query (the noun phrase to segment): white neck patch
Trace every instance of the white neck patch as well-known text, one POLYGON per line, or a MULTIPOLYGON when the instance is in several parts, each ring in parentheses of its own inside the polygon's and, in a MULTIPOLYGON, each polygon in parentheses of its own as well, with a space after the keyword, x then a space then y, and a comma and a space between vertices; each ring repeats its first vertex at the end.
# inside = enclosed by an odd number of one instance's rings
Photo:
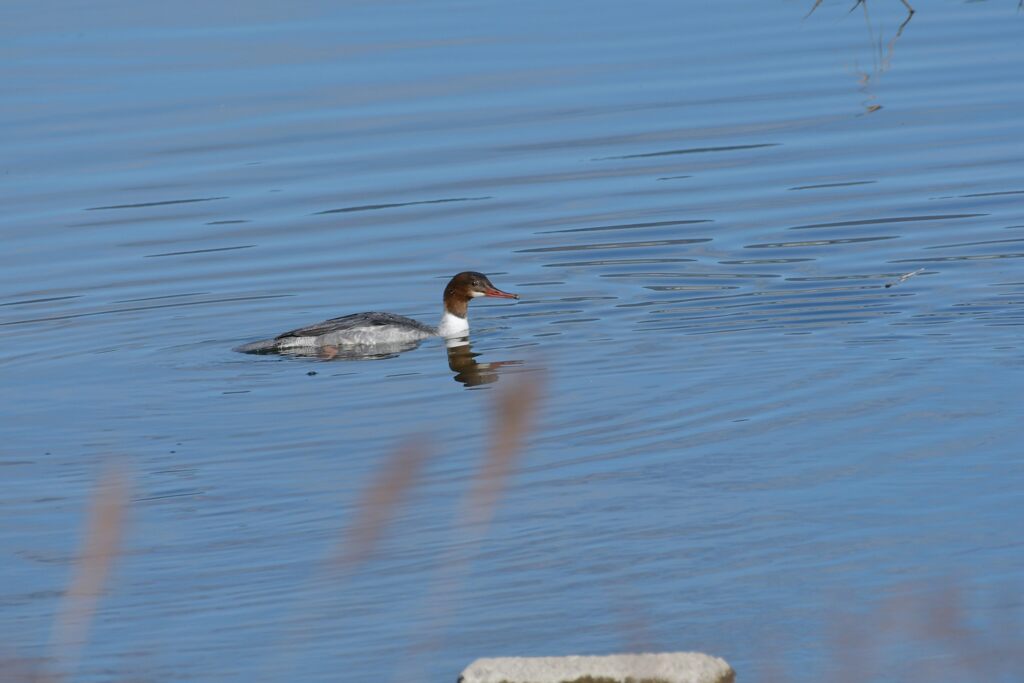
POLYGON ((468 319, 457 316, 449 312, 445 311, 438 328, 438 335, 445 337, 463 337, 468 335, 469 331, 468 319))

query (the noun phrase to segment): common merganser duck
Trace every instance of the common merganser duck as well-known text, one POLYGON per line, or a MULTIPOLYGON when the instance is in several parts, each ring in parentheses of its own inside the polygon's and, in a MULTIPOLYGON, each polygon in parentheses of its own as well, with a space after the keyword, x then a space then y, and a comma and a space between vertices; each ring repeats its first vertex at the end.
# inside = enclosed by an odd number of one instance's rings
POLYGON ((272 339, 254 342, 237 347, 235 351, 246 353, 266 353, 279 352, 304 353, 326 349, 336 353, 340 349, 356 347, 372 354, 376 348, 401 348, 431 337, 460 338, 468 335, 469 329, 467 314, 469 300, 482 296, 499 298, 518 299, 519 295, 498 290, 483 273, 468 271, 455 275, 444 289, 443 301, 444 309, 440 324, 435 328, 410 318, 392 313, 374 312, 358 313, 326 320, 316 324, 283 333, 272 339))

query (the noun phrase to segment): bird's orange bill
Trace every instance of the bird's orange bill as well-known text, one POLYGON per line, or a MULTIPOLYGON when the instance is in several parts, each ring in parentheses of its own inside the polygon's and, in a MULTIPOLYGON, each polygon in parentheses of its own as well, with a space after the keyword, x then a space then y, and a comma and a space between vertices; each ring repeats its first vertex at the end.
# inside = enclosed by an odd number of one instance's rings
POLYGON ((484 291, 485 296, 489 297, 502 298, 518 299, 519 295, 517 294, 505 292, 492 287, 487 287, 484 291))

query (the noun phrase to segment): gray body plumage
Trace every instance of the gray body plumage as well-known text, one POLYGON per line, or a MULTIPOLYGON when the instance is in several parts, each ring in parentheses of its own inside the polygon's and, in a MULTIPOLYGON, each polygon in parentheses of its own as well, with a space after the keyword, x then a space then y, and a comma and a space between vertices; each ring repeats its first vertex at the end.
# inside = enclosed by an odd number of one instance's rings
POLYGON ((328 347, 367 347, 411 344, 438 335, 438 330, 413 319, 396 314, 379 312, 365 312, 334 318, 283 333, 272 339, 254 342, 237 347, 236 352, 252 353, 286 351, 328 347))

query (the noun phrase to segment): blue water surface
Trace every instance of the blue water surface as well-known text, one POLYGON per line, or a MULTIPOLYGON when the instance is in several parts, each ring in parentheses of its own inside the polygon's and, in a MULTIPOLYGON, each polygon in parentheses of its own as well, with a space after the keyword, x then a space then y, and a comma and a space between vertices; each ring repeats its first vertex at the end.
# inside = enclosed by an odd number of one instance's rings
POLYGON ((698 649, 728 659, 743 681, 846 680, 852 650, 870 680, 1014 679, 1006 670, 962 669, 957 648, 920 644, 893 613, 927 621, 932 589, 963 598, 958 618, 990 644, 1018 603, 1021 573, 1024 275, 1024 19, 1012 2, 924 2, 899 35, 906 9, 896 0, 874 0, 848 14, 848 3, 776 2, 416 2, 78 3, 9 2, 0 10, 4 147, 0 168, 0 373, 2 383, 0 635, 7 669, 70 671, 72 681, 452 681, 475 657, 698 649), (383 309, 435 323, 445 280, 460 270, 481 270, 520 301, 473 302, 471 352, 454 358, 437 339, 393 358, 358 361, 238 355, 233 346, 344 313, 383 309), (75 657, 57 627, 69 608, 92 491, 112 466, 130 481, 120 550, 75 657), (365 498, 409 439, 424 449, 421 475, 386 508, 392 520, 371 557, 346 565, 365 498), (484 477, 503 389, 537 382, 536 418, 506 480, 484 477), (474 507, 486 482, 496 483, 497 507, 474 507))

